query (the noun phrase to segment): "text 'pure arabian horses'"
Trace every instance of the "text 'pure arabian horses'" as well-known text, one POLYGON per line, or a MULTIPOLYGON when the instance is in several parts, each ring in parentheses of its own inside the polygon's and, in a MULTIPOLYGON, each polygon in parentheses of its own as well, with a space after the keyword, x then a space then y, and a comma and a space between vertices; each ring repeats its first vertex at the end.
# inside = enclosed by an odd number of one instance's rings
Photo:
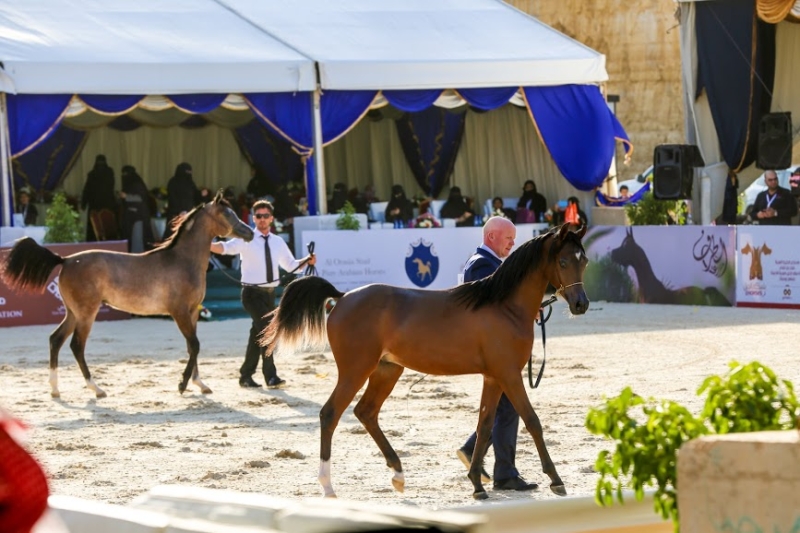
POLYGON ((237 236, 249 241, 253 238, 253 230, 239 219, 223 199, 220 190, 213 201, 195 208, 176 221, 176 230, 171 238, 156 249, 140 254, 132 254, 98 250, 90 250, 62 257, 39 245, 33 239, 24 238, 16 242, 0 269, 3 281, 14 290, 43 291, 53 270, 60 265, 59 289, 66 311, 65 317, 50 337, 50 380, 52 397, 60 397, 57 372, 59 351, 66 339, 72 334, 70 346, 88 386, 102 399, 107 394, 93 382, 84 357, 84 348, 99 308, 103 304, 138 315, 171 315, 186 340, 189 359, 179 384, 179 392, 184 393, 190 377, 205 395, 212 392, 199 378, 197 359, 200 347, 196 332, 199 309, 205 295, 207 266, 210 255, 210 243, 214 236, 237 236))
POLYGON ((474 486, 474 497, 481 500, 488 497, 481 483, 481 466, 487 450, 496 408, 502 393, 506 393, 534 440, 544 471, 551 479, 551 491, 564 496, 566 491, 546 448, 541 425, 524 388, 521 372, 531 353, 534 339, 534 323, 549 282, 568 303, 572 314, 586 313, 589 303, 583 287, 582 276, 588 261, 581 240, 586 230, 585 226, 574 232, 565 225, 523 244, 489 277, 447 290, 416 290, 376 284, 342 293, 325 280, 317 277, 301 278, 288 285, 271 325, 265 330, 264 339, 268 354, 277 345, 278 350, 285 352, 302 345, 318 345, 325 340, 326 328, 324 306, 329 298, 339 299, 327 321, 327 335, 338 369, 338 380, 332 394, 320 412, 321 440, 319 480, 327 497, 335 497, 331 481, 330 463, 332 435, 344 411, 367 380, 368 386, 353 411, 375 441, 393 472, 392 483, 397 491, 404 491, 404 476, 400 459, 377 423, 379 412, 405 368, 432 375, 482 374, 484 378, 476 448, 468 475, 474 486), (420 350, 419 339, 425 339, 425 348, 420 350))

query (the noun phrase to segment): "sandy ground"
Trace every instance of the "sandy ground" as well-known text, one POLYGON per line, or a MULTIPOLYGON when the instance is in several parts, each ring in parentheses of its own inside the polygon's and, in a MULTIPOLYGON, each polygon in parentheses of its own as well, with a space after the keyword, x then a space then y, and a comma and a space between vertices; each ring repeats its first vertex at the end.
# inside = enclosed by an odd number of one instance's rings
MULTIPOLYGON (((98 401, 84 383, 68 347, 61 350, 60 399, 50 399, 47 364, 47 341, 52 325, 1 329, 3 350, 0 356, 0 404, 31 425, 28 446, 44 465, 55 493, 125 504, 157 484, 183 484, 261 493, 288 498, 318 497, 319 410, 334 386, 337 373, 331 354, 305 353, 277 361, 280 375, 289 382, 284 391, 242 389, 236 383, 249 323, 243 319, 199 324, 201 376, 215 393, 204 397, 193 387, 182 396, 176 390, 185 359, 185 344, 173 322, 161 318, 96 323, 87 347, 87 360, 98 383, 110 396, 98 401)), ((571 319, 559 302, 548 325, 548 366, 540 388, 528 394, 544 426, 548 447, 570 495, 593 495, 597 476, 592 467, 598 452, 609 444, 584 429, 587 409, 630 384, 638 394, 676 400, 698 412, 701 402, 695 391, 706 375, 725 373, 729 360, 760 361, 796 384, 800 376, 800 361, 793 340, 800 314, 796 311, 595 303, 587 315, 571 319)), ((481 383, 479 376, 423 377, 407 370, 382 410, 382 426, 403 461, 406 477, 406 493, 396 493, 377 447, 348 408, 334 436, 332 468, 334 487, 341 498, 436 508, 473 505, 472 488, 454 452, 476 425, 481 383)), ((533 493, 490 492, 490 500, 557 498, 548 489, 532 440, 522 427, 516 461, 524 477, 543 486, 533 493)), ((542 349, 537 332, 534 354, 541 358, 542 349)))

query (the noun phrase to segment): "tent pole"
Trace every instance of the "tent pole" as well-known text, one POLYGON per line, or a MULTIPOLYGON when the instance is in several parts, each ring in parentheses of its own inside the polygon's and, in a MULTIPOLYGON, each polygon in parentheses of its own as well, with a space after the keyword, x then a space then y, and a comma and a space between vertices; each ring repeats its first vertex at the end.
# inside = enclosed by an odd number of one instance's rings
POLYGON ((3 168, 0 171, 0 198, 2 201, 2 221, 0 221, 0 225, 7 227, 11 225, 11 211, 14 205, 13 197, 10 184, 11 176, 9 161, 9 153, 10 149, 8 123, 7 118, 7 102, 5 93, 0 93, 0 164, 3 168))
POLYGON ((321 115, 321 91, 318 84, 313 95, 313 115, 314 137, 314 161, 316 173, 317 189, 317 214, 321 215, 327 213, 327 203, 326 182, 324 165, 323 148, 322 122, 321 115))

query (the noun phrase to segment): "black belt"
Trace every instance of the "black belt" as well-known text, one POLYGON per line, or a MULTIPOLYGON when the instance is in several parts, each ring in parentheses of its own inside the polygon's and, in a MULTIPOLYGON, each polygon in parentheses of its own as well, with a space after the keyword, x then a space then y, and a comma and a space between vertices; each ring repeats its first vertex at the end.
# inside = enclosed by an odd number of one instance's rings
POLYGON ((243 290, 244 289, 250 289, 267 292, 270 291, 274 291, 277 287, 258 285, 253 285, 242 283, 243 290))

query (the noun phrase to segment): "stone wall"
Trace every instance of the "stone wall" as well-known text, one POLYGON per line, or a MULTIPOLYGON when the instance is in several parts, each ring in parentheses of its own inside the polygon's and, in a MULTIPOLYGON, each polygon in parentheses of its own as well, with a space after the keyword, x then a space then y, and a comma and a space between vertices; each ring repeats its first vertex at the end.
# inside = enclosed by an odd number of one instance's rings
MULTIPOLYGON (((680 44, 678 21, 675 17, 676 4, 671 0, 506 0, 509 4, 536 17, 546 24, 604 54, 610 79, 607 85, 607 93, 621 96, 617 108, 617 114, 635 147, 631 166, 618 165, 619 180, 631 179, 651 164, 655 145, 666 143, 683 143, 685 138, 683 127, 683 105, 681 97, 680 44)), ((622 161, 621 147, 618 151, 618 161, 622 161)))

